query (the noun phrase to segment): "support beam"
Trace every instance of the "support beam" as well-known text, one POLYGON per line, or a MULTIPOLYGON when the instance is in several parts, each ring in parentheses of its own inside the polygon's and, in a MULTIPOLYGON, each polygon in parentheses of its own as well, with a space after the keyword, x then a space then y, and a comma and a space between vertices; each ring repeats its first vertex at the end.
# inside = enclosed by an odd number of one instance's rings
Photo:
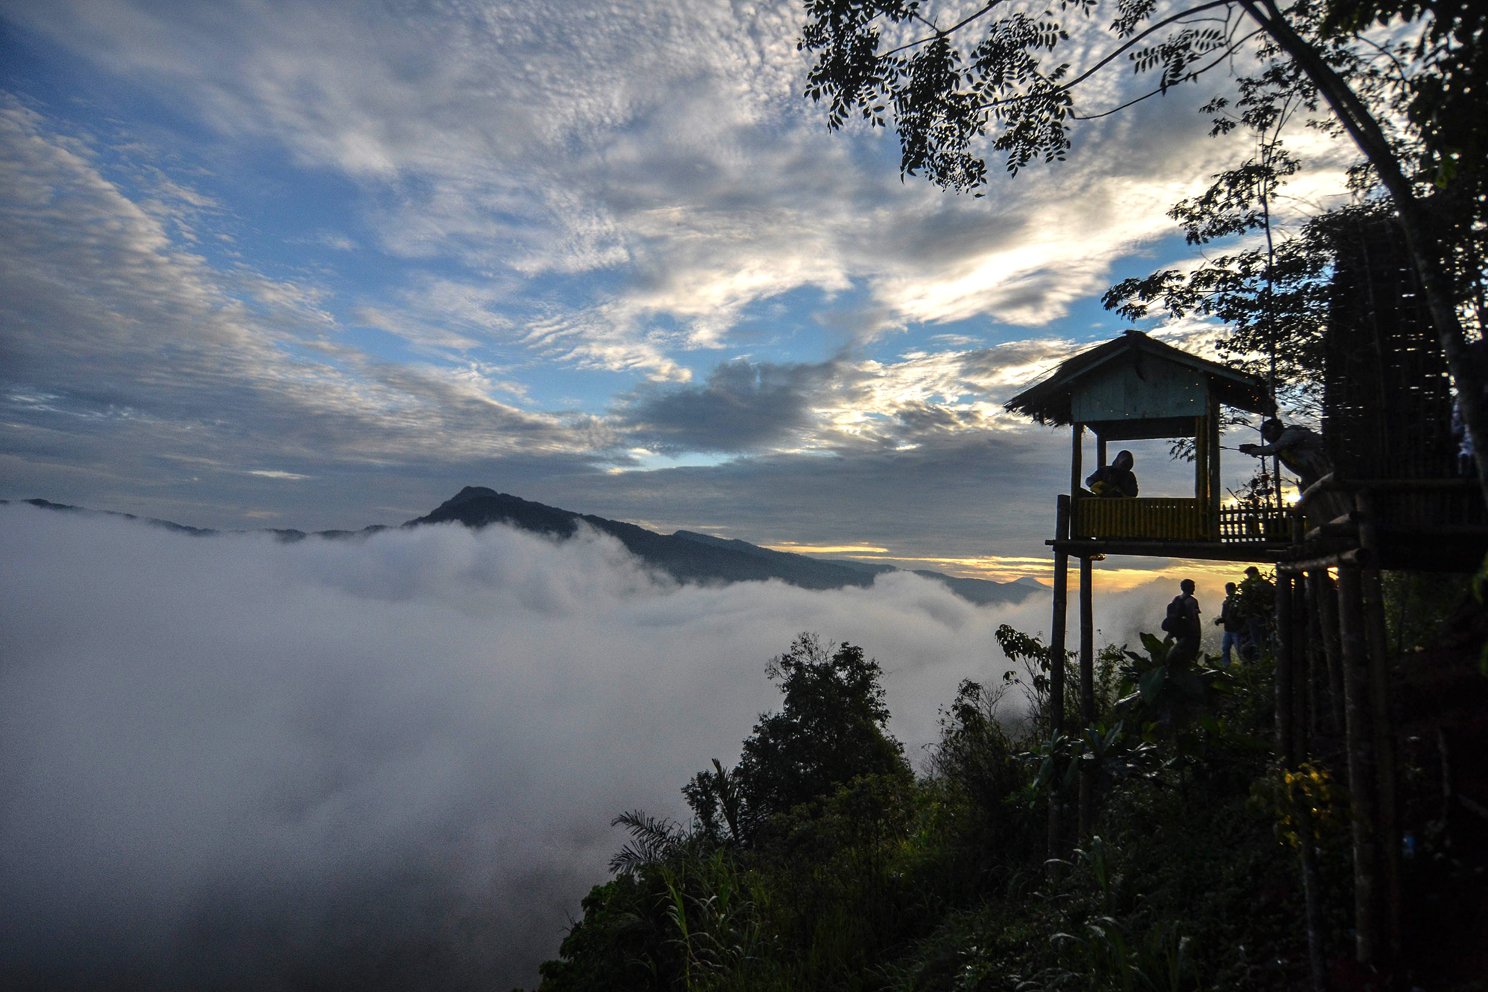
MULTIPOLYGON (((1064 732, 1064 713, 1068 564, 1068 554, 1057 550, 1054 557, 1053 615, 1051 620, 1049 716, 1051 739, 1064 732)), ((1048 856, 1052 865, 1065 854, 1063 801, 1056 784, 1050 791, 1048 817, 1048 856)), ((1056 516, 1056 535, 1060 540, 1068 535, 1071 497, 1062 494, 1058 500, 1056 516)), ((1055 775, 1052 782, 1058 783, 1060 776, 1055 775)))
POLYGON ((1219 541, 1219 510, 1222 499, 1220 425, 1220 406, 1218 400, 1211 396, 1209 405, 1208 426, 1208 434, 1210 441, 1208 467, 1208 500, 1207 507, 1208 535, 1211 540, 1219 541))
POLYGON ((1378 569, 1364 569, 1362 573, 1363 613, 1366 641, 1377 792, 1376 824, 1382 887, 1382 945, 1379 950, 1386 963, 1393 962, 1400 949, 1402 888, 1394 737, 1389 704, 1390 693, 1387 644, 1382 589, 1378 569))
MULTIPOLYGON (((1080 622, 1079 689, 1081 709, 1080 727, 1083 735, 1095 724, 1095 712, 1093 673, 1094 628, 1093 619, 1093 575, 1091 558, 1083 556, 1080 560, 1080 622)), ((1082 840, 1090 835, 1093 829, 1094 775, 1095 769, 1092 763, 1086 762, 1082 768, 1079 783, 1078 831, 1082 840)))
POLYGON ((1074 498, 1080 491, 1083 479, 1082 468, 1082 453, 1084 425, 1076 422, 1072 427, 1072 460, 1070 497, 1074 498))
POLYGON ((1326 708, 1318 715, 1327 717, 1326 726, 1331 733, 1341 733, 1344 726, 1343 693, 1338 621, 1337 596, 1333 581, 1326 569, 1316 569, 1306 573, 1307 592, 1311 607, 1310 611, 1316 620, 1324 663, 1321 682, 1327 689, 1322 693, 1326 701, 1326 708))
POLYGON ((1338 582, 1340 627, 1345 696, 1346 742, 1351 819, 1355 910, 1355 957, 1360 965, 1372 966, 1378 961, 1380 949, 1379 878, 1376 827, 1376 787, 1372 716, 1362 600, 1362 576, 1359 568, 1345 565, 1339 568, 1338 582))
POLYGON ((1274 679, 1276 736, 1276 750, 1283 766, 1288 769, 1296 767, 1298 762, 1296 726, 1293 700, 1296 671, 1295 659, 1299 648, 1296 637, 1292 613, 1293 598, 1292 593, 1293 575, 1277 572, 1275 587, 1275 617, 1277 636, 1274 679))
POLYGON ((1209 441, 1205 417, 1198 417, 1194 419, 1195 467, 1195 497, 1203 505, 1208 505, 1206 492, 1209 474, 1207 465, 1209 441))

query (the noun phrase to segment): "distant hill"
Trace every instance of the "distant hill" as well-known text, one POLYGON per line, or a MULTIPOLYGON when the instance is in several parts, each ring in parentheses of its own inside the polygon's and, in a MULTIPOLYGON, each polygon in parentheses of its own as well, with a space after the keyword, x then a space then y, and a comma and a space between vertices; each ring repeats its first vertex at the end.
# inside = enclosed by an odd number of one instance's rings
MULTIPOLYGON (((798 587, 818 590, 871 586, 878 575, 902 570, 885 564, 823 559, 768 549, 745 542, 682 530, 667 536, 633 524, 549 506, 483 487, 466 487, 430 513, 402 524, 403 528, 444 523, 457 523, 475 529, 495 523, 562 539, 573 536, 581 524, 614 537, 644 562, 683 583, 712 584, 776 579, 798 587)), ((948 576, 938 572, 917 570, 913 573, 940 582, 961 598, 979 605, 1017 602, 1043 587, 1031 578, 1005 583, 948 576)), ((311 536, 334 539, 363 536, 389 529, 376 524, 357 531, 335 530, 310 533, 278 528, 268 532, 284 541, 299 541, 311 536)), ((32 498, 23 502, 54 511, 93 512, 135 520, 144 519, 111 511, 96 511, 32 498)), ((144 522, 194 536, 209 536, 220 532, 147 518, 144 522)))
MULTIPOLYGON (((877 575, 901 570, 889 565, 821 559, 760 547, 749 543, 683 530, 665 535, 628 523, 553 507, 483 487, 467 487, 430 513, 407 523, 407 527, 455 521, 473 529, 496 523, 564 539, 573 535, 581 523, 619 540, 628 550, 657 569, 684 583, 720 583, 776 579, 808 590, 871 586, 877 575)), ((1035 583, 1017 582, 1004 583, 953 577, 930 571, 915 571, 919 575, 938 581, 966 600, 979 604, 1017 602, 1040 587, 1035 583)))

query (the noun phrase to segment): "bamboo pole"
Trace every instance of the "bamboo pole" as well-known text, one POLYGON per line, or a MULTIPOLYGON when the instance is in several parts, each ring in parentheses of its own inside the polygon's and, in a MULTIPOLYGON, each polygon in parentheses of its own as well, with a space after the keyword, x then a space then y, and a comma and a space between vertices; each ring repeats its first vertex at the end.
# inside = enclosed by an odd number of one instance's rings
MULTIPOLYGON (((1373 736, 1378 792, 1377 826, 1380 843, 1380 863, 1384 877, 1384 930, 1386 938, 1385 952, 1392 962, 1400 949, 1401 906, 1402 896, 1394 736, 1390 710, 1389 659, 1384 612, 1384 599, 1380 573, 1377 568, 1362 569, 1362 602, 1368 658, 1373 736)), ((1361 492, 1356 498, 1362 522, 1360 529, 1361 539, 1371 550, 1376 541, 1375 518, 1372 496, 1361 492)))
MULTIPOLYGON (((1064 732, 1065 653, 1067 609, 1068 553, 1055 551, 1053 606, 1050 645, 1050 671, 1049 716, 1051 740, 1064 732)), ((1057 784, 1060 780, 1057 768, 1050 791, 1048 818, 1048 856, 1052 862, 1064 854, 1063 833, 1063 803, 1057 784)), ((1056 540, 1068 539, 1071 503, 1070 495, 1061 495, 1058 499, 1056 515, 1056 540)))
POLYGON ((1208 470, 1208 497, 1206 517, 1209 540, 1216 541, 1220 540, 1219 518, 1221 499, 1221 474, 1220 409, 1217 398, 1210 396, 1208 413, 1210 450, 1208 470))
MULTIPOLYGON (((1081 557, 1080 562, 1080 629, 1079 684, 1082 733, 1087 734, 1094 723, 1093 648, 1094 635, 1093 618, 1093 580, 1092 563, 1089 557, 1081 557)), ((1090 835, 1093 825, 1094 766, 1092 762, 1083 762, 1079 781, 1078 831, 1082 840, 1090 835)))
POLYGON ((1346 743, 1352 836, 1355 916, 1355 958, 1361 965, 1372 966, 1378 958, 1380 921, 1377 907, 1379 888, 1376 825, 1376 797, 1372 721, 1362 599, 1362 578, 1358 567, 1344 566, 1339 569, 1339 614, 1345 696, 1346 743))
POLYGON ((1076 422, 1072 427, 1072 453, 1071 484, 1070 495, 1073 500, 1079 493, 1082 483, 1082 449, 1084 425, 1076 422))
POLYGON ((1293 698, 1294 658, 1297 648, 1294 625, 1292 621, 1292 599, 1291 590, 1293 578, 1289 573, 1277 572, 1275 588, 1275 617, 1278 634, 1274 676, 1276 752, 1284 768, 1296 768, 1297 758, 1293 698))
POLYGON ((1313 681, 1312 664, 1315 648, 1308 643, 1304 576, 1292 576, 1289 584, 1288 597, 1291 603, 1290 620, 1293 645, 1292 712, 1293 747, 1299 761, 1311 753, 1311 736, 1308 715, 1308 699, 1313 681))
POLYGON ((1312 604, 1312 613, 1316 617, 1323 656, 1329 730, 1335 733, 1341 732, 1344 726, 1342 672, 1340 664, 1340 651, 1336 589, 1326 569, 1314 569, 1307 573, 1307 588, 1312 604))

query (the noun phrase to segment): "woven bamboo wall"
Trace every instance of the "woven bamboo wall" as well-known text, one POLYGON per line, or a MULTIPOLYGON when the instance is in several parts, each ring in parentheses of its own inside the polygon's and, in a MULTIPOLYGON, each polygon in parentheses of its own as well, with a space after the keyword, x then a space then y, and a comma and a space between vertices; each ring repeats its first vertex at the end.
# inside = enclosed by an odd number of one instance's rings
MULTIPOLYGON (((1448 371, 1398 227, 1389 217, 1351 221, 1339 228, 1325 360, 1323 429, 1337 474, 1348 480, 1438 480, 1456 477, 1458 442, 1451 430, 1452 400, 1448 371)), ((1439 490, 1425 493, 1398 492, 1380 497, 1378 508, 1382 522, 1407 528, 1482 519, 1482 505, 1470 492, 1450 493, 1439 490)))

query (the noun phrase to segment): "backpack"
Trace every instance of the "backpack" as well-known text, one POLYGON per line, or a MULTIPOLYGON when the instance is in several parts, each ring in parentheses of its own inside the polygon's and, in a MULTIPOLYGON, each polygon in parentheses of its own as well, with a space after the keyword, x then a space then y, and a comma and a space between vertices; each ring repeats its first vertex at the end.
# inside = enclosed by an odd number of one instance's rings
POLYGON ((1184 634, 1188 626, 1184 601, 1184 597, 1180 594, 1168 604, 1165 617, 1160 626, 1163 631, 1178 636, 1184 634))

